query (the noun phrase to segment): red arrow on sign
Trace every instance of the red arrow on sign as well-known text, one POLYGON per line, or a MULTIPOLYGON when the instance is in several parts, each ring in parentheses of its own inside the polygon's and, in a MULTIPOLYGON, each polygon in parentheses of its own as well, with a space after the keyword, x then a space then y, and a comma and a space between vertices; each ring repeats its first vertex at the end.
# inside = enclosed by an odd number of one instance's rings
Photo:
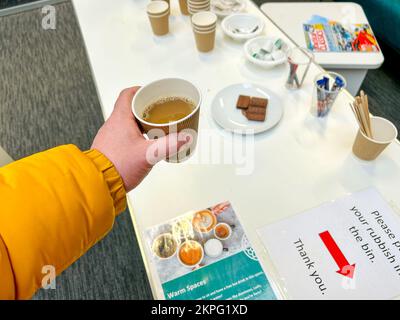
POLYGON ((325 245, 338 266, 339 268, 340 269, 336 272, 344 276, 351 278, 354 276, 355 264, 350 265, 348 261, 342 252, 329 232, 330 231, 325 231, 319 234, 319 235, 321 239, 325 245))

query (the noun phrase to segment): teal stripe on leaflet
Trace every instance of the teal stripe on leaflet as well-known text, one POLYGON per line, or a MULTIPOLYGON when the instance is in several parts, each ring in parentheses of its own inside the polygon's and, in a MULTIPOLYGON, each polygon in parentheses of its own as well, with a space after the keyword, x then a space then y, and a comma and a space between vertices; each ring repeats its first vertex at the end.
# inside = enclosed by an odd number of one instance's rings
POLYGON ((251 259, 242 251, 234 255, 204 267, 171 281, 167 282, 162 285, 166 300, 226 300, 233 299, 237 300, 241 299, 264 300, 275 300, 276 298, 270 284, 263 271, 259 262, 251 259))

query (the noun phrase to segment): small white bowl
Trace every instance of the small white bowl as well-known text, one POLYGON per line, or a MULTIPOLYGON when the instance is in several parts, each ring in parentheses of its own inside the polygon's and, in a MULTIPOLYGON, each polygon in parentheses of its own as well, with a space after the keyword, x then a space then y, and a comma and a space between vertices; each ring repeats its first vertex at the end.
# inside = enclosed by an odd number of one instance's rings
POLYGON ((232 14, 224 19, 221 24, 221 26, 225 34, 226 34, 233 39, 241 41, 250 39, 259 36, 262 32, 264 27, 264 23, 262 19, 255 15, 251 14, 232 14), (238 32, 234 32, 235 29, 240 31, 238 32), (245 31, 241 33, 241 31, 245 31))
MULTIPOLYGON (((259 66, 267 69, 272 68, 281 64, 285 63, 287 60, 287 53, 285 49, 282 50, 284 54, 284 55, 281 59, 277 60, 270 61, 266 61, 259 59, 254 58, 252 55, 256 50, 256 48, 260 48, 261 47, 269 40, 270 40, 274 42, 279 38, 275 37, 260 36, 260 37, 255 38, 247 41, 244 46, 244 51, 246 59, 251 62, 259 66)), ((286 43, 285 46, 287 46, 286 43)))
POLYGON ((222 9, 220 9, 218 5, 221 1, 219 0, 211 0, 211 10, 215 13, 220 17, 222 18, 228 16, 232 14, 241 12, 245 11, 245 10, 247 6, 247 0, 236 0, 236 5, 233 7, 229 5, 226 5, 226 8, 222 9))

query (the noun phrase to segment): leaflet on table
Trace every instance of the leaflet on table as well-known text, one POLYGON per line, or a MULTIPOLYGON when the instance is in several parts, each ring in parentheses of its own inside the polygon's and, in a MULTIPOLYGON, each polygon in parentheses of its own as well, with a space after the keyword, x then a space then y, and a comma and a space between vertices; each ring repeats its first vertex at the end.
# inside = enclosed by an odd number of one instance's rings
POLYGON ((300 299, 390 299, 400 296, 400 218, 385 201, 377 190, 373 188, 365 190, 352 194, 276 223, 263 227, 257 231, 269 255, 279 274, 279 278, 284 280, 284 286, 289 298, 300 299))
POLYGON ((151 260, 157 272, 166 300, 221 300, 276 299, 276 296, 267 277, 262 268, 258 259, 245 234, 242 226, 234 210, 228 201, 206 209, 187 213, 163 224, 146 229, 147 243, 152 254, 151 260))
POLYGON ((309 21, 303 24, 307 48, 316 52, 379 52, 380 50, 376 39, 369 24, 362 23, 345 25, 339 22, 330 20, 324 17, 314 15, 309 21))

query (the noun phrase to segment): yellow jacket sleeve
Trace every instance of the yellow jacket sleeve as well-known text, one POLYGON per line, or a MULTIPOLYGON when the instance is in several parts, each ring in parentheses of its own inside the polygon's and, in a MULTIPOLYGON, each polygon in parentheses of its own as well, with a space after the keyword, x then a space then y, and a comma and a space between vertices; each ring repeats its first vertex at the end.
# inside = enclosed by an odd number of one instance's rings
POLYGON ((0 168, 0 299, 29 299, 42 284, 43 273, 47 266, 54 266, 57 276, 109 232, 113 225, 115 216, 126 208, 126 200, 124 186, 121 178, 111 162, 97 150, 82 152, 74 145, 66 145, 33 155, 0 168))

